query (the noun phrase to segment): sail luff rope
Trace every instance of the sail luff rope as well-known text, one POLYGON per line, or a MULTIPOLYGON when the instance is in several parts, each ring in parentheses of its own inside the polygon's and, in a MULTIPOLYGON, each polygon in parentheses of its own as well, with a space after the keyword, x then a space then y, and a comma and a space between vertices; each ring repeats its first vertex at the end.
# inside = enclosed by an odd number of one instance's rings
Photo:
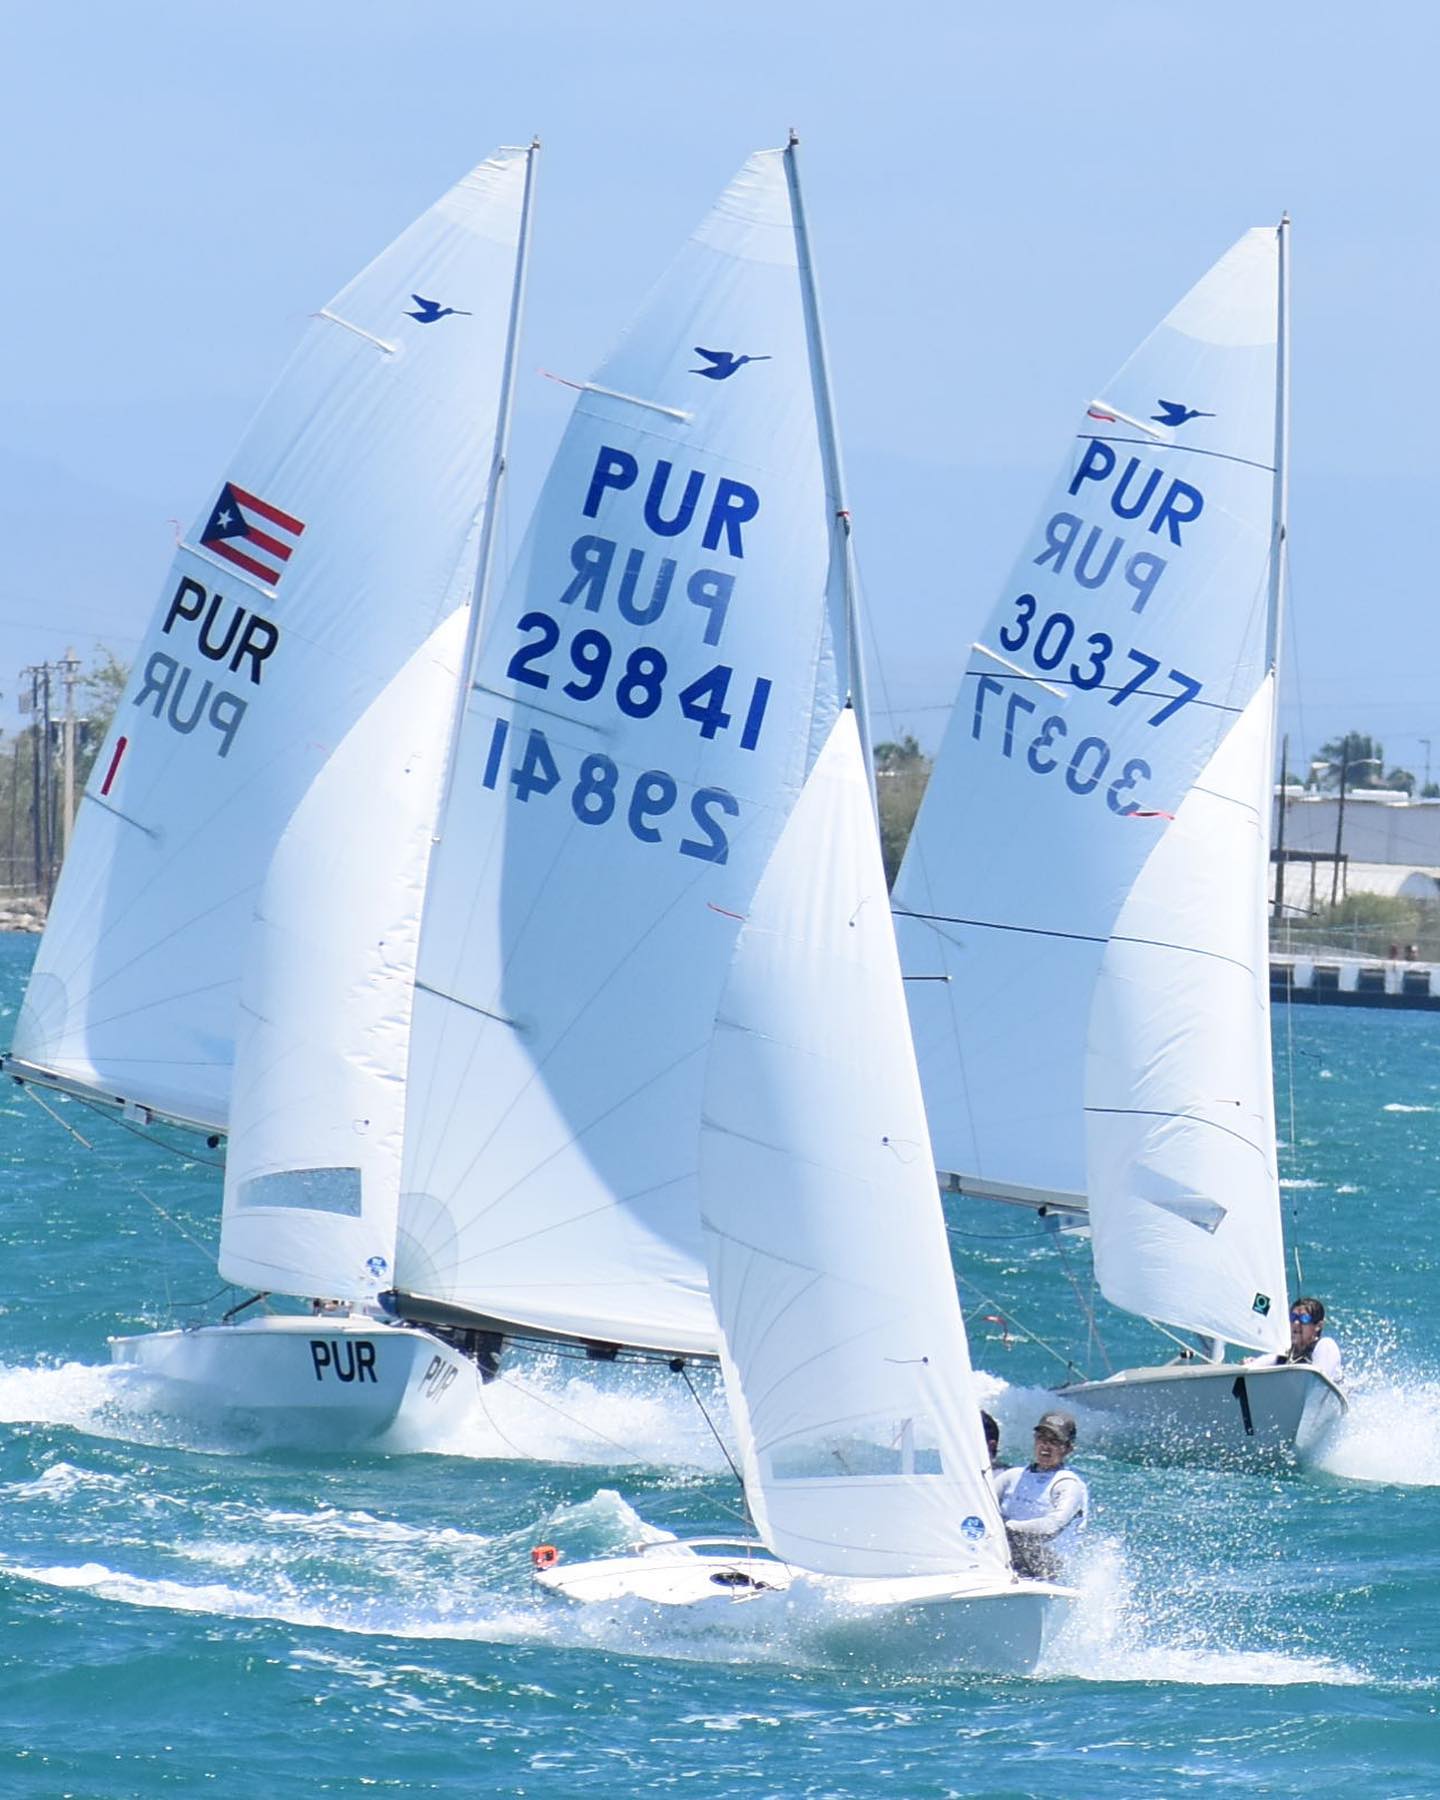
POLYGON ((742 1494, 742 1515, 748 1522, 752 1522, 742 1475, 697 1391, 686 1366, 682 1363, 678 1371, 732 1472, 742 1494))

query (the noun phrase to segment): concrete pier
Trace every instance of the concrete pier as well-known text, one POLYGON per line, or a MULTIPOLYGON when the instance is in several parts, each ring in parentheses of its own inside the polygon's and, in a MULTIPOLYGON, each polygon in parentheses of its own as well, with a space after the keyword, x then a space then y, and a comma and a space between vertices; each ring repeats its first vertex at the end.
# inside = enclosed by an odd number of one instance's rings
POLYGON ((1272 1001, 1289 1001, 1295 1003, 1409 1009, 1440 1009, 1440 967, 1429 963, 1390 959, 1375 959, 1315 951, 1294 955, 1270 953, 1270 985, 1272 1001))

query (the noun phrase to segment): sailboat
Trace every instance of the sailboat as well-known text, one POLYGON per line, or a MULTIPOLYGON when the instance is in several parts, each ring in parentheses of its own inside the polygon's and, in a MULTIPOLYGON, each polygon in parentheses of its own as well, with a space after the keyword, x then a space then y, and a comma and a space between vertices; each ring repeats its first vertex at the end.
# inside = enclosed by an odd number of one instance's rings
POLYGON ((874 808, 854 710, 841 715, 769 864, 738 939, 709 1058, 701 1146, 701 1196, 711 1290, 720 1323, 722 1369, 758 1546, 663 1542, 634 1555, 572 1565, 544 1558, 535 1579, 573 1601, 642 1599, 663 1605, 716 1605, 808 1583, 867 1626, 915 1626, 942 1667, 1031 1671, 1072 1595, 1068 1589, 1015 1576, 994 1495, 931 1157, 885 885, 874 808))
MULTIPOLYGON (((87 790, 5 1067, 9 1075, 121 1111, 128 1122, 171 1121, 211 1136, 261 1131, 251 1076, 243 1093, 233 1087, 256 899, 290 877, 302 833, 280 852, 298 808, 312 816, 350 790, 326 852, 351 878, 313 930, 325 942, 367 924, 395 928, 376 956, 401 954, 404 924, 367 894, 366 839, 354 795, 367 794, 370 824, 394 837, 428 782, 432 830, 444 743, 434 726, 457 710, 462 633, 492 523, 513 368, 536 148, 499 151, 450 190, 319 312, 177 552, 146 641, 87 790)), ((326 1241, 304 1285, 256 1284, 315 1300, 318 1312, 247 1315, 248 1301, 219 1325, 112 1339, 113 1360, 161 1379, 208 1411, 228 1405, 299 1424, 305 1434, 403 1432, 402 1413, 433 1425, 467 1399, 475 1365, 441 1334, 392 1328, 368 1304, 392 1277, 394 1214, 376 1217, 355 1145, 383 1139, 379 1102, 344 1114, 345 1148, 295 1168, 229 1169, 233 1205, 278 1240, 295 1233, 326 1241)), ((382 1028, 353 1053, 384 1066, 376 1088, 395 1083, 393 982, 378 1005, 382 1028)), ((241 1261, 222 1250, 221 1272, 241 1280, 241 1261)), ((414 861, 389 879, 416 885, 414 861)))
POLYGON ((745 904, 703 1037, 701 1109, 683 1121, 699 1138, 698 1211, 721 1370, 741 1455, 743 1488, 759 1539, 665 1541, 632 1554, 567 1564, 556 1545, 535 1552, 535 1579, 548 1590, 581 1605, 635 1599, 673 1607, 731 1604, 812 1581, 864 1627, 919 1628, 948 1667, 1032 1670, 1071 1590, 1016 1578, 994 1496, 932 1164, 880 854, 871 762, 862 731, 863 685, 849 529, 793 135, 785 151, 751 159, 767 184, 767 211, 789 230, 810 341, 814 411, 831 535, 829 586, 837 592, 847 704, 831 717, 810 770, 745 904))
POLYGON ((345 1386, 328 1423, 400 1448, 445 1422, 515 1339, 598 1357, 714 1358, 717 1337, 700 1240, 696 1179, 703 1060, 734 935, 761 870, 847 688, 842 515, 828 518, 812 388, 811 342, 783 173, 775 156, 748 162, 654 291, 619 347, 581 391, 513 570, 492 604, 481 580, 463 648, 457 619, 445 621, 359 719, 293 813, 261 891, 237 1041, 220 1265, 229 1280, 265 1291, 325 1295, 354 1310, 333 1321, 336 1366, 307 1367, 312 1319, 232 1324, 140 1343, 148 1366, 176 1354, 211 1388, 220 1378, 203 1345, 255 1393, 262 1364, 246 1334, 305 1353, 273 1387, 272 1413, 345 1386), (386 1416, 383 1383, 358 1379, 355 1354, 375 1369, 416 1343, 400 1413, 386 1416))
POLYGON ((910 1010, 942 1185, 955 1192, 1024 1205, 1089 1225, 1100 1292, 1176 1337, 1181 1358, 1064 1390, 1106 1425, 1106 1443, 1163 1458, 1284 1452, 1314 1442, 1345 1407, 1341 1392, 1315 1368, 1227 1363, 1226 1346, 1275 1355, 1289 1346, 1272 1090, 1265 897, 1286 532, 1288 224, 1248 231, 1170 313, 1087 410, 1065 468, 976 644, 893 894, 910 1010))
POLYGON ((430 867, 414 985, 392 1305, 399 1317, 593 1358, 714 1359, 719 1343, 701 1236, 698 1169, 704 1066, 734 941, 781 830, 854 684, 847 610, 849 519, 826 474, 814 381, 821 350, 782 150, 753 155, 695 231, 618 346, 581 389, 515 564, 483 633, 430 867))

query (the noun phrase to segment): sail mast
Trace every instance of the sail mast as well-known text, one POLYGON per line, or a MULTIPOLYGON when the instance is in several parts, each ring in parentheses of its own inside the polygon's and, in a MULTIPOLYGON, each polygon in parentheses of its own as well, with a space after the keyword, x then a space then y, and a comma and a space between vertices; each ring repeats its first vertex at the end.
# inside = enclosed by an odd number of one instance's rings
POLYGON ((838 572, 843 588, 847 638, 846 680, 849 698, 857 713, 862 750, 871 791, 875 795, 872 735, 866 693, 851 532, 852 522, 846 499, 816 284, 798 168, 798 136, 792 129, 783 156, 790 199, 828 509, 831 550, 831 582, 838 572))
POLYGON ((533 200, 540 140, 536 135, 528 147, 513 282, 497 412, 494 447, 486 489, 477 562, 465 642, 446 752, 446 765, 435 829, 435 842, 443 834, 455 769, 459 729, 473 678, 473 672, 490 590, 499 500, 508 465, 515 374, 529 260, 533 200))
POLYGON ((1289 414, 1289 214, 1283 214, 1277 229, 1278 255, 1274 504, 1271 564, 1267 622, 1267 667, 1278 676, 1283 614, 1285 572, 1288 555, 1289 414))

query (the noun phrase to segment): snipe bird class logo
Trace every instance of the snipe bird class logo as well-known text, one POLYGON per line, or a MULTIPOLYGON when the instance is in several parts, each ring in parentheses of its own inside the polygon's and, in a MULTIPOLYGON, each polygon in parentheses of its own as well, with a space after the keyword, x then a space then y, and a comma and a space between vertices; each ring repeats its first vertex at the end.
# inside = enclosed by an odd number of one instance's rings
POLYGON ((1198 417, 1214 417, 1214 413, 1188 407, 1183 404, 1168 400, 1161 399, 1156 402, 1161 410, 1151 417, 1157 422, 1168 427, 1179 427, 1198 417))
POLYGON ((432 324, 448 316, 472 316, 469 312, 449 306, 444 306, 438 301, 426 298, 412 293, 411 297, 418 310, 407 312, 407 316, 424 325, 432 324))
POLYGON ((966 1516, 961 1525, 962 1534, 971 1542, 977 1542, 986 1535, 986 1528, 982 1520, 977 1515, 966 1516))
POLYGON ((730 351, 717 351, 695 346, 693 351, 713 366, 691 369, 689 372, 717 381, 726 380, 737 372, 744 364, 764 360, 773 360, 769 355, 737 355, 730 351))

